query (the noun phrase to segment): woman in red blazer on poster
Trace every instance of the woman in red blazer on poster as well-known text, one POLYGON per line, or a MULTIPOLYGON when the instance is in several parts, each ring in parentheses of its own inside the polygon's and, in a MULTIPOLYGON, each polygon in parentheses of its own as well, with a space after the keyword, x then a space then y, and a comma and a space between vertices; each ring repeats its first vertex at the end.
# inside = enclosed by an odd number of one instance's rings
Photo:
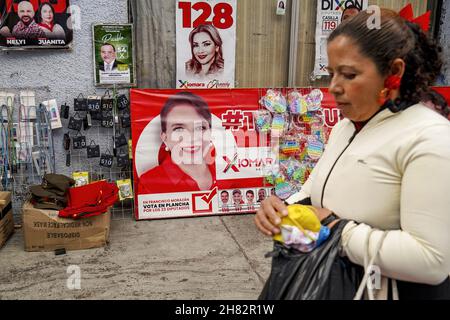
POLYGON ((149 170, 140 177, 138 186, 140 194, 147 194, 198 191, 213 189, 216 183, 213 150, 213 145, 211 139, 212 116, 207 104, 202 98, 189 92, 180 92, 169 98, 160 112, 161 124, 161 132, 160 136, 163 143, 159 153, 159 161, 160 165, 149 170))

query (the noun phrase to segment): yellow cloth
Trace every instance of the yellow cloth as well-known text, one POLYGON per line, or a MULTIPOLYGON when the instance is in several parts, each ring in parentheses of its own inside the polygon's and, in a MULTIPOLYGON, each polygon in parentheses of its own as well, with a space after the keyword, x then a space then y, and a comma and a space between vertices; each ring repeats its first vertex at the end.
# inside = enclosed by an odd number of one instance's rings
MULTIPOLYGON (((314 232, 320 232, 321 224, 318 218, 313 209, 309 206, 294 204, 287 207, 288 212, 288 216, 282 218, 281 225, 287 225, 296 227, 302 231, 308 230, 314 232)), ((281 233, 274 236, 273 239, 276 241, 283 242, 283 239, 281 233)))

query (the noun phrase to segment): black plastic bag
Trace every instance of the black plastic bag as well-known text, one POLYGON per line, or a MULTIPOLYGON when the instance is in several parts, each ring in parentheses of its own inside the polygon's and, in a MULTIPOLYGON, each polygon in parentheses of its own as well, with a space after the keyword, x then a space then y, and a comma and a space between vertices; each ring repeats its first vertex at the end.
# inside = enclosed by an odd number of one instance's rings
POLYGON ((356 293, 364 275, 364 269, 352 263, 346 257, 340 257, 339 252, 342 231, 348 221, 342 220, 332 228, 329 239, 318 248, 309 253, 304 253, 288 248, 281 243, 275 242, 274 247, 274 251, 268 254, 272 259, 272 264, 271 273, 259 298, 261 300, 352 300, 356 293))

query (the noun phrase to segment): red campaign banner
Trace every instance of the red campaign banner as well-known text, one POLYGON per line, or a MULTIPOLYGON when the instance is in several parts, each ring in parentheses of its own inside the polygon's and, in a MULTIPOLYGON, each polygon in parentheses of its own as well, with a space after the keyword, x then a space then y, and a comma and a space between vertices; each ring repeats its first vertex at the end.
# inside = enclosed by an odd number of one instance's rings
MULTIPOLYGON (((131 93, 131 110, 132 126, 136 215, 137 220, 243 213, 252 213, 256 211, 261 201, 273 192, 273 188, 264 181, 263 168, 274 164, 278 157, 271 149, 270 135, 258 133, 255 126, 254 113, 261 108, 258 102, 267 90, 259 89, 186 90, 147 90, 133 89, 131 93)), ((324 107, 323 111, 327 126, 332 127, 339 119, 338 111, 332 108, 333 102, 332 97, 325 92, 323 103, 324 107)))
MULTIPOLYGON (((264 182, 264 168, 275 163, 277 156, 271 147, 270 135, 260 133, 255 129, 254 113, 262 108, 258 103, 267 90, 262 89, 172 90, 134 89, 131 92, 131 108, 136 214, 136 219, 156 219, 246 213, 254 213, 262 200, 273 193, 273 187, 264 182)), ((339 122, 340 116, 333 97, 326 89, 320 88, 324 95, 322 102, 322 114, 324 125, 328 131, 339 122)), ((435 90, 440 93, 450 102, 450 87, 436 87, 435 90)), ((285 95, 292 89, 280 89, 285 95)), ((304 93, 311 89, 298 89, 304 93)))

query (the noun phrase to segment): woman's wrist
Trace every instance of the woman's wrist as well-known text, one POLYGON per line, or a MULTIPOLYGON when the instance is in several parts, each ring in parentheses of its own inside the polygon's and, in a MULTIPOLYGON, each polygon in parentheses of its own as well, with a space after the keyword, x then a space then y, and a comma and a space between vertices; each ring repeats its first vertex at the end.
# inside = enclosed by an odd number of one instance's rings
POLYGON ((340 219, 334 212, 330 212, 332 213, 326 217, 325 218, 321 220, 321 224, 324 225, 328 226, 333 223, 333 227, 336 223, 335 221, 340 219))

